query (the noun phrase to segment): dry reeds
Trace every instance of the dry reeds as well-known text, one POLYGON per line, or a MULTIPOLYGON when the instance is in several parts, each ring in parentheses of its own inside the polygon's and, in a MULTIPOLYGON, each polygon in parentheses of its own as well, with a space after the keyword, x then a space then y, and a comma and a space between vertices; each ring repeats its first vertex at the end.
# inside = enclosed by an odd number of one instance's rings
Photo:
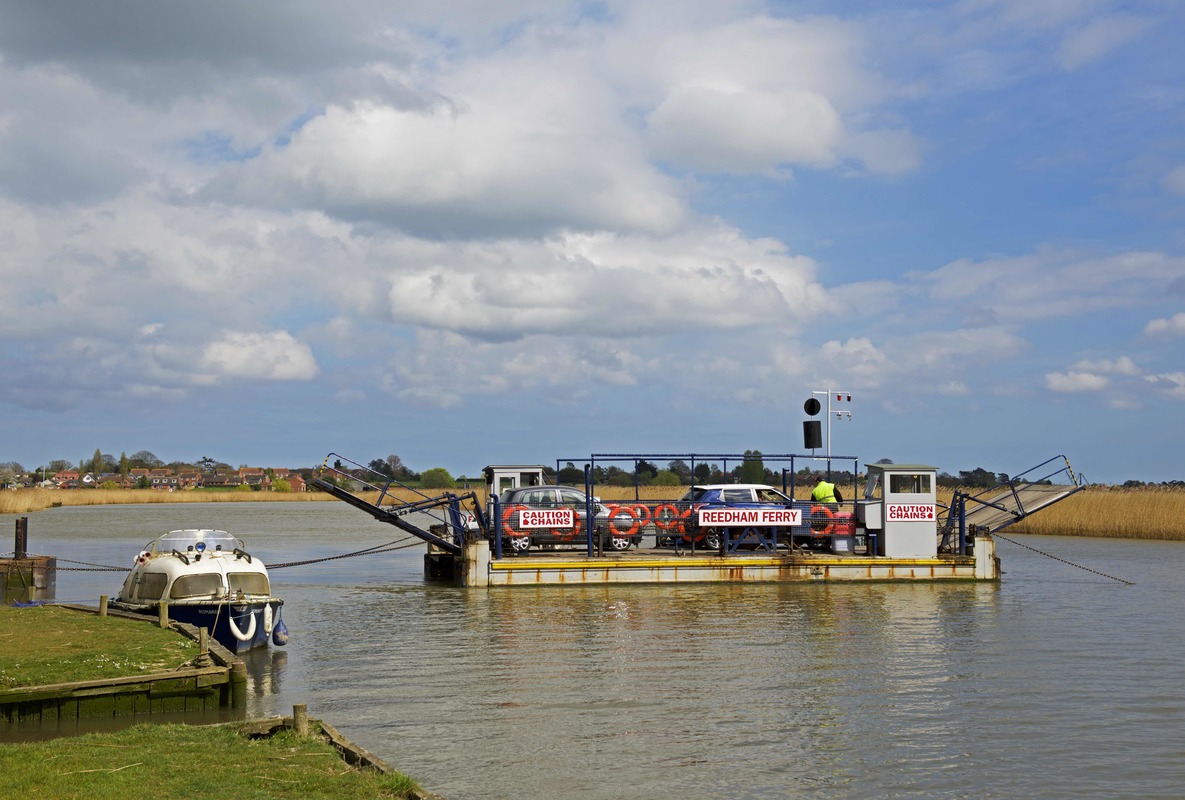
POLYGON ((73 489, 65 490, 36 488, 32 489, 19 489, 0 492, 0 514, 22 514, 58 506, 74 506, 197 502, 263 502, 286 501, 320 501, 334 499, 329 495, 319 492, 283 493, 279 492, 227 491, 223 492, 184 490, 171 492, 147 489, 73 489))

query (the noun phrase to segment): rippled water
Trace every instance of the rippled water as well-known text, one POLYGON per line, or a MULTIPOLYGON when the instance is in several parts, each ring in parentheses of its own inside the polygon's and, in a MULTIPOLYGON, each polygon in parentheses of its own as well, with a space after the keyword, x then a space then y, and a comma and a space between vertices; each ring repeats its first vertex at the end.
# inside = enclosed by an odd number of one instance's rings
MULTIPOLYGON (((426 585, 421 578, 423 548, 275 571, 272 585, 284 599, 291 644, 251 656, 251 716, 288 713, 301 702, 356 742, 450 798, 588 798, 1185 797, 1185 691, 1182 687, 1183 606, 1179 573, 1185 544, 1023 536, 1024 543, 1137 584, 1129 587, 1000 541, 1005 576, 997 586, 932 584, 559 587, 465 590, 426 585)), ((66 558, 122 565, 159 532, 178 527, 221 527, 238 535, 268 564, 336 554, 397 539, 399 532, 341 504, 210 504, 56 509, 30 516, 30 550, 66 558)), ((94 602, 100 593, 115 595, 122 575, 63 571, 59 576, 58 599, 94 602)))

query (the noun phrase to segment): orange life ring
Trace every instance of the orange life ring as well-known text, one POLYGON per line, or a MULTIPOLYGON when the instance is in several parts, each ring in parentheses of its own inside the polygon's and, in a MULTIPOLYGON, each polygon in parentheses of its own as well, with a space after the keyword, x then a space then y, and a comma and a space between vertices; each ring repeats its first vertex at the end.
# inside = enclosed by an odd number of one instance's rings
POLYGON ((626 505, 622 505, 615 508, 616 513, 610 512, 607 523, 609 530, 611 536, 624 537, 631 537, 638 533, 641 526, 635 507, 626 505), (616 522, 618 515, 628 515, 633 521, 629 530, 624 532, 619 529, 616 522))
POLYGON ((812 531, 812 535, 818 537, 829 536, 834 530, 835 526, 834 522, 821 523, 818 517, 823 517, 829 520, 834 520, 835 515, 829 507, 820 505, 811 506, 810 512, 812 519, 811 525, 812 531))
POLYGON ((640 526, 645 527, 650 521, 652 517, 652 511, 649 506, 642 504, 632 505, 632 507, 639 521, 640 526))
POLYGON ((530 535, 516 530, 515 530, 510 521, 514 513, 526 507, 519 505, 509 505, 504 509, 502 517, 502 531, 503 535, 510 537, 530 535))

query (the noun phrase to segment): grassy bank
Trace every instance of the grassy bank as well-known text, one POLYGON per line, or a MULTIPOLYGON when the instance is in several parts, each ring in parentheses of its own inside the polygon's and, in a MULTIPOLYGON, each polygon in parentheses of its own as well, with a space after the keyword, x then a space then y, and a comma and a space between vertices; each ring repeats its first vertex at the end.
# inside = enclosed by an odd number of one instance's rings
POLYGON ((416 788, 415 781, 404 775, 355 770, 339 758, 334 748, 317 737, 301 738, 287 730, 264 739, 249 739, 239 734, 233 725, 199 727, 171 725, 139 725, 119 732, 0 746, 0 796, 101 800, 118 800, 146 796, 157 798, 223 797, 239 800, 266 800, 270 798, 299 798, 303 800, 339 800, 343 798, 408 798, 416 788))
POLYGON ((105 617, 52 606, 17 608, 0 606, 0 689, 4 689, 99 679, 168 671, 188 662, 198 654, 198 644, 169 630, 139 621, 115 617, 105 617))

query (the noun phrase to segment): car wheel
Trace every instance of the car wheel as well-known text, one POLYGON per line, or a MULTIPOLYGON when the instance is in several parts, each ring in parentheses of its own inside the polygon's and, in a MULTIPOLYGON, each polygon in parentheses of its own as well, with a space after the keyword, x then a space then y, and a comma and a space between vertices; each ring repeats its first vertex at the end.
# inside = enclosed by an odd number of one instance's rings
POLYGON ((513 537, 509 539, 511 549, 517 553, 525 553, 529 550, 530 544, 530 539, 527 535, 520 537, 513 537))
POLYGON ((629 549, 631 545, 631 541, 629 538, 617 537, 610 537, 610 546, 612 550, 619 551, 624 551, 629 549))
POLYGON ((721 540, 719 532, 713 530, 705 534, 703 541, 704 549, 715 550, 719 550, 721 546, 721 540))

